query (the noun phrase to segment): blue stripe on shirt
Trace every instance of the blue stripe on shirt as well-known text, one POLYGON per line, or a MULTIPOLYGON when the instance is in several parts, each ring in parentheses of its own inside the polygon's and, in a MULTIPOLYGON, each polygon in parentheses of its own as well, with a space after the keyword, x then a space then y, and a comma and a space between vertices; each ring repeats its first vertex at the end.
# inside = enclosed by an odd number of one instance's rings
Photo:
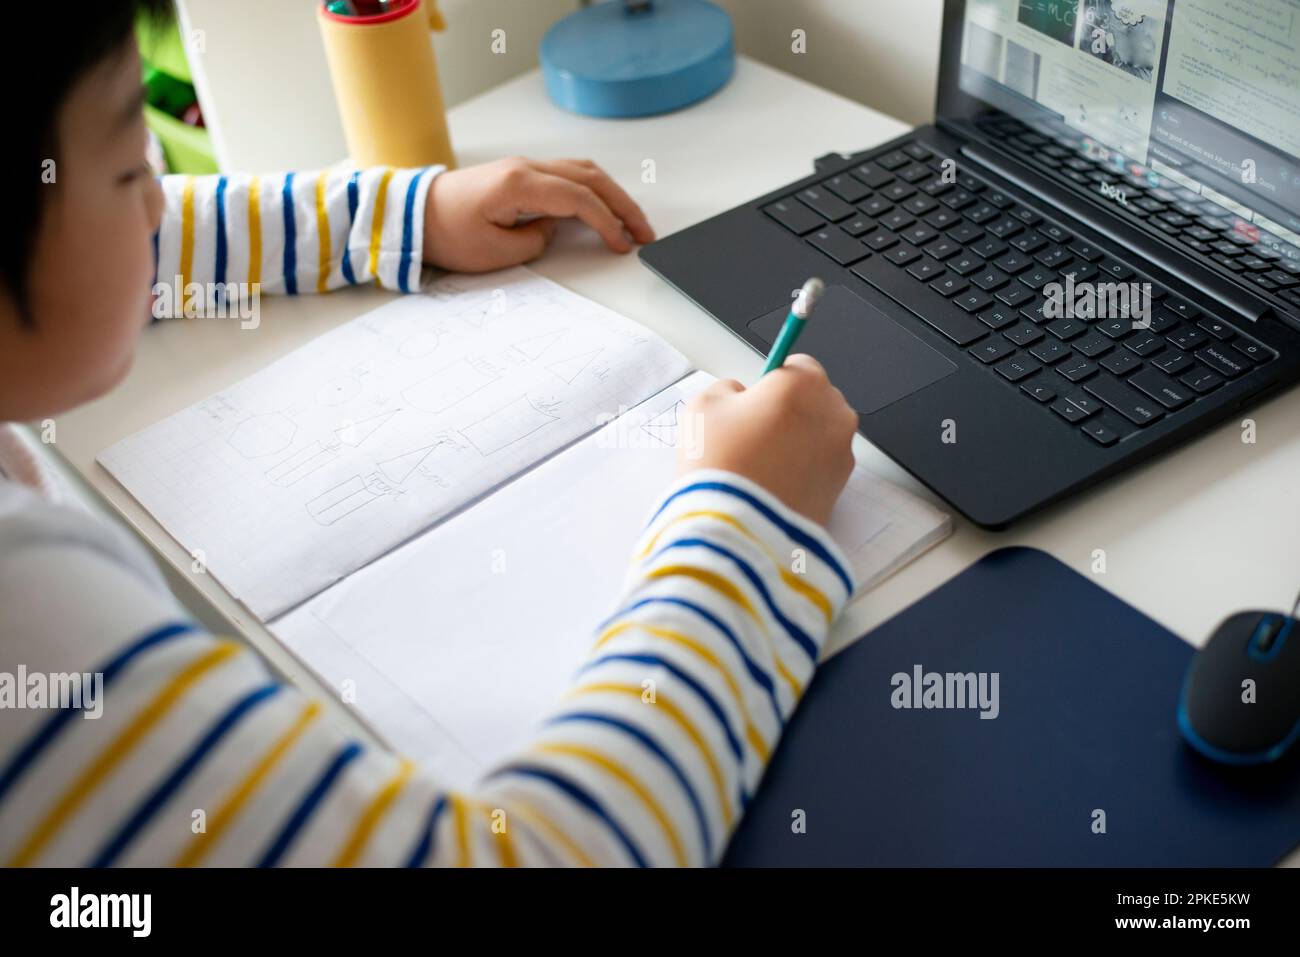
POLYGON ((360 756, 364 749, 360 743, 353 741, 342 748, 303 798, 258 862, 257 867, 275 867, 316 809, 323 801, 334 784, 350 764, 360 756))
POLYGON ((791 539, 806 548, 830 567, 843 584, 847 593, 852 594, 853 586, 850 576, 821 543, 802 529, 785 520, 776 512, 752 494, 722 482, 706 481, 691 484, 679 489, 663 501, 650 520, 647 527, 655 521, 671 502, 680 497, 695 491, 716 491, 736 497, 753 507, 769 521, 776 525, 791 539))
POLYGON ((215 195, 216 201, 216 238, 214 272, 214 284, 224 284, 226 280, 227 261, 228 253, 227 244, 226 205, 225 200, 227 184, 227 177, 223 175, 218 178, 215 195))
POLYGON ((289 171, 286 175, 282 192, 282 203, 284 231, 283 277, 286 293, 295 296, 298 292, 296 278, 296 230, 293 185, 294 173, 289 171))
POLYGON ((544 723, 550 725, 570 722, 588 722, 615 728, 634 738, 657 756, 669 769, 685 793, 694 811, 706 857, 712 859, 712 843, 704 810, 695 791, 685 774, 667 751, 650 735, 643 730, 621 719, 595 712, 567 712, 551 718, 544 723))
POLYGON ((357 280, 350 259, 350 242, 352 229, 354 225, 359 202, 359 182, 360 170, 353 172, 347 184, 347 195, 349 218, 349 222, 341 261, 342 273, 346 281, 352 285, 357 285, 357 280))
POLYGON ((400 292, 410 293, 409 282, 414 228, 413 224, 415 199, 420 181, 429 168, 425 167, 416 173, 408 186, 405 201, 403 223, 403 233, 398 273, 400 292))
POLYGON ((409 856, 405 866, 409 868, 423 867, 431 853, 434 843, 434 836, 438 822, 448 805, 448 801, 444 795, 439 795, 430 810, 423 832, 409 856))
POLYGON ((647 861, 624 829, 604 807, 584 789, 564 776, 543 767, 524 764, 512 764, 501 768, 491 774, 489 778, 512 775, 534 778, 548 782, 602 821, 628 853, 637 867, 647 867, 647 861))
POLYGON ((147 825, 154 816, 180 788, 201 763, 246 714, 281 690, 283 686, 276 681, 256 689, 242 698, 211 726, 204 736, 149 795, 87 865, 93 867, 111 867, 128 845, 147 825))
POLYGON ((731 751, 737 760, 743 760, 741 744, 731 728, 726 713, 710 692, 697 680, 681 668, 663 657, 650 654, 629 654, 615 653, 602 656, 587 662, 577 672, 581 674, 599 666, 613 662, 627 662, 662 667, 693 690, 717 720, 723 731, 731 751))
POLYGON ((695 538, 684 538, 672 542, 656 551, 651 559, 658 556, 671 549, 695 547, 705 548, 727 558, 734 563, 759 594, 768 609, 782 627, 807 655, 814 665, 818 659, 818 650, 815 642, 797 625, 783 614, 767 589, 760 575, 743 559, 728 549, 708 540, 695 538))
MULTIPOLYGON (((10 761, 0 774, 0 802, 19 778, 67 726, 70 720, 81 713, 81 709, 67 708, 55 711, 10 761)), ((146 634, 91 673, 103 674, 101 696, 105 694, 113 678, 138 656, 164 642, 185 635, 200 635, 189 623, 170 623, 146 634)))
POLYGON ((652 596, 640 600, 618 611, 598 627, 597 632, 602 633, 615 623, 641 607, 654 604, 665 604, 685 608, 702 618, 720 632, 733 646, 742 660, 750 676, 768 694, 778 726, 784 728, 785 720, 778 698, 774 681, 749 655, 737 637, 725 623, 710 611, 695 603, 684 599, 666 596, 652 596))

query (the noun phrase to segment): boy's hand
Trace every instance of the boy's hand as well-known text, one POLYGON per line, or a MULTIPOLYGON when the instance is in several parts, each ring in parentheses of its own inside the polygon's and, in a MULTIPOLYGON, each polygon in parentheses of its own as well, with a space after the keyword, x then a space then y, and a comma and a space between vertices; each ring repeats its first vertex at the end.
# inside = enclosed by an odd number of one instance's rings
POLYGON ((558 218, 578 218, 599 233, 609 248, 622 254, 632 250, 631 240, 644 244, 656 238, 641 208, 603 171, 588 159, 542 161, 513 158, 441 173, 430 186, 424 217, 424 262, 450 271, 465 272, 489 271, 529 261, 540 255, 554 235, 558 218), (522 217, 540 217, 521 224, 522 217))
POLYGON ((771 372, 748 389, 734 380, 719 380, 688 403, 686 439, 679 445, 679 474, 703 467, 728 470, 758 483, 796 511, 824 526, 855 464, 850 442, 858 426, 858 415, 829 380, 822 366, 808 355, 791 355, 784 366, 771 372))

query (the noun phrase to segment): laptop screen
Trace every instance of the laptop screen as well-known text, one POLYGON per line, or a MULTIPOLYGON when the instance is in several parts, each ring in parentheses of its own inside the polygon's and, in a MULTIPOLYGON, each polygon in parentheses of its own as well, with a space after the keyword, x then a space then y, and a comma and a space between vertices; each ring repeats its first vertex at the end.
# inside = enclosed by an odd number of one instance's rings
POLYGON ((967 0, 961 17, 960 64, 956 79, 962 93, 1049 133, 1054 129, 1076 135, 1092 159, 1110 165, 1118 174, 1168 186, 1176 184, 1223 208, 1260 241, 1291 257, 1300 245, 1300 0, 967 0))

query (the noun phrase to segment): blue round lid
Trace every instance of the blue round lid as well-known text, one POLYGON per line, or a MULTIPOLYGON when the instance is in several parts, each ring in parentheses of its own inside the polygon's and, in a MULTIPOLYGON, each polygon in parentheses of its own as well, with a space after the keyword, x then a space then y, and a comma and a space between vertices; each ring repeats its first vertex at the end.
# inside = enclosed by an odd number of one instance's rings
POLYGON ((733 29, 729 15, 708 0, 653 0, 646 9, 631 13, 623 0, 609 0, 583 9, 556 23, 542 39, 540 58, 548 96, 559 106, 580 114, 610 117, 644 116, 676 110, 706 97, 726 84, 734 69, 733 29))

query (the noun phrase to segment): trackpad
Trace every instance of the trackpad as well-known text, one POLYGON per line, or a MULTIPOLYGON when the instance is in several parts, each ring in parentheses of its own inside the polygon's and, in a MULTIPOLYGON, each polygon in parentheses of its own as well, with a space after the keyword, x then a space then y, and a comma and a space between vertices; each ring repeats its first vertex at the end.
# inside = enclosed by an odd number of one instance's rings
MULTIPOLYGON (((792 351, 810 354, 823 364, 832 380, 859 414, 870 414, 955 372, 958 366, 860 296, 842 285, 830 285, 792 351)), ((748 328, 770 348, 790 309, 786 305, 751 321, 748 328)))

